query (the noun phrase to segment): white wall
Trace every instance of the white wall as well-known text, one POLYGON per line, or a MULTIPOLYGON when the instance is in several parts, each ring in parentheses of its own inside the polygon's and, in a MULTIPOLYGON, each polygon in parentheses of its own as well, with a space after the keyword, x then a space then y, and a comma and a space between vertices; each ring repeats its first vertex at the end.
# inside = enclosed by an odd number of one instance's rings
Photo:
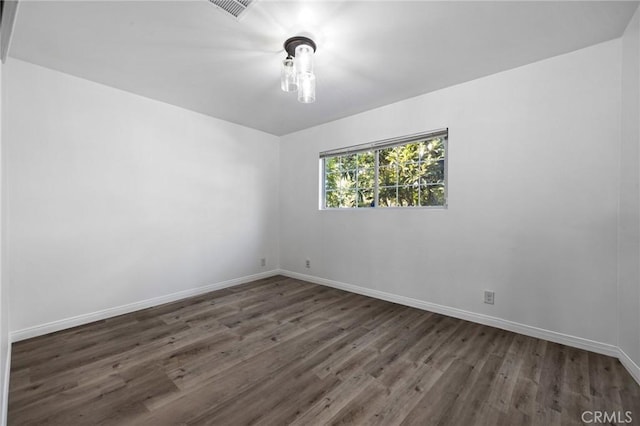
POLYGON ((621 132, 621 163, 619 237, 619 286, 618 290, 619 304, 619 346, 634 363, 640 366, 640 172, 640 22, 640 10, 637 10, 622 38, 622 99, 621 132))
POLYGON ((281 267, 287 270, 487 315, 606 344, 616 345, 617 221, 619 164, 620 76, 620 40, 616 40, 404 101, 283 137, 280 148, 281 234, 281 267), (445 210, 386 210, 318 211, 319 184, 318 155, 320 151, 443 127, 449 127, 449 208, 445 210), (483 304, 483 289, 496 291, 496 305, 483 304), (303 266, 306 257, 311 258, 311 270, 303 266))
POLYGON ((11 58, 3 69, 6 95, 5 119, 9 268, 8 275, 11 301, 10 324, 13 332, 55 321, 267 271, 278 267, 278 137, 175 107, 11 58), (267 268, 260 268, 259 258, 267 257, 267 268))
POLYGON ((4 165, 5 157, 5 149, 3 133, 5 128, 4 123, 4 94, 2 82, 3 78, 3 69, 4 65, 0 62, 0 393, 1 397, 0 416, 0 424, 5 424, 7 415, 8 387, 8 378, 10 358, 9 350, 10 352, 8 325, 8 315, 9 307, 8 288, 5 277, 6 273, 6 266, 5 257, 6 253, 5 242, 6 231, 5 220, 5 204, 6 191, 4 175, 6 169, 4 165))

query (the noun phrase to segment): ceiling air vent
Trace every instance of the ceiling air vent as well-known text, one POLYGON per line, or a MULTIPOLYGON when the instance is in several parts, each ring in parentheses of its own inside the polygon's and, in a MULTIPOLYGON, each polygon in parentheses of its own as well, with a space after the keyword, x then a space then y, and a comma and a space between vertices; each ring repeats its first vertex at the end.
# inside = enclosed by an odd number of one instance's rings
POLYGON ((222 10, 228 13, 238 19, 242 13, 246 10, 253 1, 254 0, 208 0, 222 10))

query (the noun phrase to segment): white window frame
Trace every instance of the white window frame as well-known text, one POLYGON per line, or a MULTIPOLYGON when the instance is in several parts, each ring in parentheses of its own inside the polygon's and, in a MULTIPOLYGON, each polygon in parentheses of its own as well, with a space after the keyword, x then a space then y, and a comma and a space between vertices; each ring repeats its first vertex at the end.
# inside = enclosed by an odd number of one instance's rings
POLYGON ((441 129, 394 138, 342 148, 320 152, 319 157, 320 198, 319 203, 320 210, 337 210, 341 211, 362 210, 414 209, 448 209, 448 161, 449 155, 448 148, 449 136, 448 128, 441 129), (379 151, 383 149, 429 140, 435 138, 443 138, 444 142, 444 176, 443 180, 444 192, 444 204, 433 206, 401 206, 379 207, 379 151), (374 206, 370 207, 326 207, 326 188, 325 159, 330 157, 341 156, 359 153, 369 151, 375 151, 374 201, 374 206))

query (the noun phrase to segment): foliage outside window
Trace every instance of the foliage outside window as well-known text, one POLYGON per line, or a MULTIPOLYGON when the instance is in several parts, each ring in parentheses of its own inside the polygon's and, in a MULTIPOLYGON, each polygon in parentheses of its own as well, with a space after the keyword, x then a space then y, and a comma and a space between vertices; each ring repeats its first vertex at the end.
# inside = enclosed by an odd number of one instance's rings
POLYGON ((321 154, 323 171, 323 197, 322 206, 327 209, 338 208, 405 207, 442 207, 446 205, 446 159, 448 132, 446 130, 399 139, 358 146, 321 154))

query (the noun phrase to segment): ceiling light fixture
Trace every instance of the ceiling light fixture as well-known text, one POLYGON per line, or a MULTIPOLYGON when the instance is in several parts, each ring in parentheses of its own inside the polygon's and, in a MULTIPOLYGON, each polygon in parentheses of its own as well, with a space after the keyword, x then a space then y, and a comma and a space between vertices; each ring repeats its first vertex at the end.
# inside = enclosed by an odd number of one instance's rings
POLYGON ((286 40, 284 44, 284 48, 287 53, 287 57, 282 61, 281 80, 281 87, 284 92, 292 92, 297 91, 298 95, 298 101, 302 103, 313 103, 315 100, 316 78, 314 72, 314 54, 316 50, 316 45, 314 41, 307 37, 297 36, 286 40))

